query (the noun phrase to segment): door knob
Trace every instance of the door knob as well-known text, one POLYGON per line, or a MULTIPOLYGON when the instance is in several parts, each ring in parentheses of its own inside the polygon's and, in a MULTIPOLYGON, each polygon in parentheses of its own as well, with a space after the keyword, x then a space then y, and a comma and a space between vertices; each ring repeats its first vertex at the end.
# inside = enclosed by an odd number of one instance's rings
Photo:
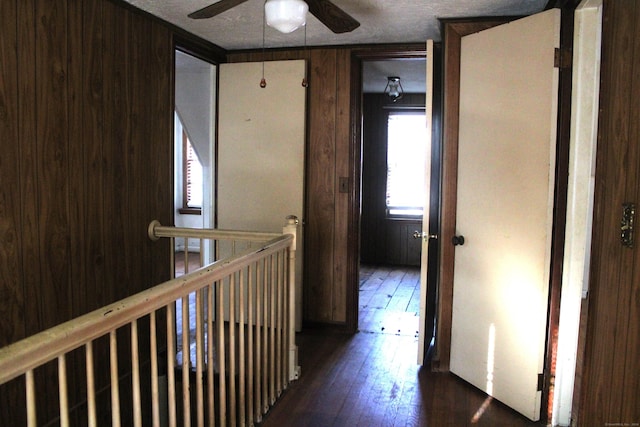
POLYGON ((438 238, 438 235, 434 234, 430 235, 425 232, 423 232, 416 230, 415 232, 414 230, 413 237, 415 239, 434 239, 434 240, 438 238))
POLYGON ((454 246, 463 245, 464 245, 465 241, 464 236, 460 235, 461 236, 455 236, 455 234, 452 238, 452 243, 454 246))

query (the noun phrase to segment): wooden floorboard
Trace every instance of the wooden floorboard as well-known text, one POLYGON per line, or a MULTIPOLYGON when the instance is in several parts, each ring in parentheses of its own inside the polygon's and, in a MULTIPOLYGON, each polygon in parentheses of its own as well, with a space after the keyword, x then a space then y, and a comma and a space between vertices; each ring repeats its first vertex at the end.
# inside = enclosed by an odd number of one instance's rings
POLYGON ((359 332, 353 335, 333 333, 323 329, 306 329, 298 335, 299 361, 302 371, 300 379, 292 383, 260 425, 264 427, 299 426, 337 427, 348 426, 416 426, 443 427, 474 426, 511 427, 540 426, 544 424, 531 422, 498 402, 489 400, 485 394, 451 374, 433 372, 417 365, 417 305, 413 301, 419 293, 419 270, 413 269, 363 267, 361 271, 360 325, 359 332), (485 404, 484 412, 474 421, 474 417, 485 404))

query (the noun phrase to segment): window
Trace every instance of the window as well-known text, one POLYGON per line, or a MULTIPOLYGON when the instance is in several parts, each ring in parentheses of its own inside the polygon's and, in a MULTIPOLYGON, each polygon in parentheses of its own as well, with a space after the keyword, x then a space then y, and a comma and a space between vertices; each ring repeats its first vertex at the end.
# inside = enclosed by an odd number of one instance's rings
POLYGON ((180 210, 180 214, 200 214, 203 200, 203 185, 202 166, 195 150, 188 137, 185 128, 182 129, 183 167, 183 206, 180 210))
POLYGON ((394 217, 422 217, 425 199, 425 160, 427 140, 426 117, 424 112, 411 111, 413 112, 390 112, 388 116, 387 157, 387 175, 386 198, 387 216, 394 217))

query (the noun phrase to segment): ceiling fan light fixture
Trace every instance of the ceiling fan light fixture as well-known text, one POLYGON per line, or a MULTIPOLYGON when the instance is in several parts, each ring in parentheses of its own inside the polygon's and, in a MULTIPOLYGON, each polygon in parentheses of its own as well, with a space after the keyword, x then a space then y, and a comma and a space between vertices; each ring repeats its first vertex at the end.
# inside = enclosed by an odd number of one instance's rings
POLYGON ((267 24, 281 32, 286 34, 292 32, 306 24, 306 15, 308 11, 308 6, 306 2, 302 0, 267 0, 265 3, 265 16, 267 24))
POLYGON ((402 98, 404 93, 402 86, 400 82, 400 77, 394 76, 390 76, 386 78, 388 79, 387 84, 383 92, 394 102, 402 98))

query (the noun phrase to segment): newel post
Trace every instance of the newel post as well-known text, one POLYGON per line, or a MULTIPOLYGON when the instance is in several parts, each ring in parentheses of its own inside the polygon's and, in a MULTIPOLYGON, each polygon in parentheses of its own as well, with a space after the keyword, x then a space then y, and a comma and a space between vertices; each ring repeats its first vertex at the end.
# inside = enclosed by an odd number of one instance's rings
POLYGON ((296 252, 298 229, 299 220, 296 216, 291 215, 286 218, 286 223, 283 229, 283 234, 289 234, 293 235, 293 241, 289 250, 288 267, 289 311, 288 309, 289 325, 289 329, 288 333, 289 339, 289 380, 293 380, 298 379, 300 372, 300 366, 298 366, 298 350, 295 342, 296 324, 296 252))

